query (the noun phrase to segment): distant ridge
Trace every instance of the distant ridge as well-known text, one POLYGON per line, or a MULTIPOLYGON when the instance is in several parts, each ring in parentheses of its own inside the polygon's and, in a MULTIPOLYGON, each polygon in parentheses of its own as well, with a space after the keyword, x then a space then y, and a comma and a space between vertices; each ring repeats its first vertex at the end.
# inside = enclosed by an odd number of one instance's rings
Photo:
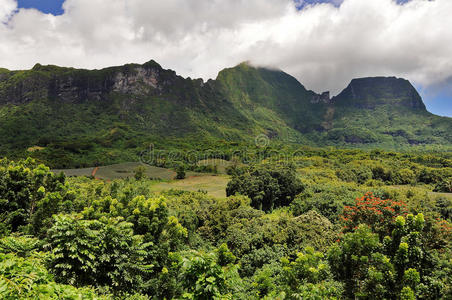
POLYGON ((333 100, 336 105, 352 105, 356 107, 367 108, 374 108, 378 105, 390 104, 391 105, 400 105, 409 108, 426 111, 426 108, 419 94, 409 81, 401 78, 391 77, 370 77, 366 78, 353 79, 349 85, 338 95, 333 100))
POLYGON ((190 79, 179 76, 173 70, 166 70, 152 60, 144 64, 130 64, 98 70, 87 70, 37 64, 30 70, 18 71, 0 70, 0 155, 17 157, 34 156, 56 167, 70 167, 78 165, 92 165, 99 161, 114 162, 131 161, 151 143, 161 148, 185 144, 212 145, 219 141, 238 143, 253 143, 255 137, 263 134, 276 142, 320 146, 444 151, 452 149, 452 118, 435 116, 428 112, 419 94, 408 80, 392 77, 375 77, 355 79, 338 95, 330 100, 329 93, 318 94, 307 89, 293 77, 281 71, 255 67, 245 63, 221 71, 215 80, 190 79), (31 152, 26 149, 38 149, 31 152))

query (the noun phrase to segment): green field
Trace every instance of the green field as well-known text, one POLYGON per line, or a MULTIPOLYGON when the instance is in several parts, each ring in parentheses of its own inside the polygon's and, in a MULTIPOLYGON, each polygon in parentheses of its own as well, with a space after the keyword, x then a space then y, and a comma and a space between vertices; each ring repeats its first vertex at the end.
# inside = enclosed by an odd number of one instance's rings
MULTIPOLYGON (((156 192, 160 192, 172 189, 190 191, 205 191, 211 196, 219 198, 226 197, 225 189, 229 180, 229 176, 223 175, 213 175, 205 173, 187 172, 186 174, 187 178, 182 180, 174 180, 176 173, 172 170, 148 165, 136 162, 129 162, 127 163, 117 164, 99 167, 95 173, 94 178, 109 181, 117 179, 122 179, 134 176, 134 170, 138 167, 142 166, 146 168, 146 176, 151 179, 164 180, 162 181, 157 181, 152 185, 152 189, 156 192)), ((95 166, 91 168, 73 169, 65 169, 51 170, 55 173, 63 172, 67 177, 91 176, 96 169, 95 166)), ((223 168, 219 167, 219 172, 223 173, 228 162, 223 160, 214 160, 214 164, 223 168)), ((211 165, 212 160, 200 161, 200 165, 211 165)))
POLYGON ((55 169, 51 171, 55 173, 57 174, 62 172, 68 177, 87 176, 91 176, 94 169, 94 167, 90 168, 86 168, 72 169, 55 169))
POLYGON ((199 166, 209 166, 216 167, 218 173, 222 174, 226 174, 226 168, 232 165, 232 162, 226 160, 220 159, 215 159, 211 158, 213 159, 207 159, 198 161, 197 164, 199 166))
MULTIPOLYGON (((174 178, 176 174, 174 171, 165 168, 161 168, 147 165, 142 163, 136 162, 128 162, 126 163, 116 164, 112 165, 99 167, 95 174, 94 178, 105 180, 111 180, 130 177, 133 177, 135 168, 142 166, 146 168, 146 176, 150 178, 166 180, 170 180, 174 178)), ((92 167, 93 168, 71 169, 57 169, 52 171, 55 173, 63 172, 67 176, 91 176, 96 168, 92 167)))
POLYGON ((221 175, 198 175, 196 176, 190 176, 185 179, 181 180, 166 182, 157 182, 152 186, 152 190, 156 192, 160 192, 172 189, 197 192, 198 191, 205 191, 209 195, 218 198, 226 198, 226 186, 230 179, 229 176, 221 175))

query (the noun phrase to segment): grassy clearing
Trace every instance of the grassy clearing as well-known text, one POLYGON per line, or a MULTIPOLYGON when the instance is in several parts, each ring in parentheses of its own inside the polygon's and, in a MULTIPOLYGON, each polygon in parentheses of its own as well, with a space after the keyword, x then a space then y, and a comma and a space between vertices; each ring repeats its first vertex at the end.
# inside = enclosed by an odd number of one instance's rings
POLYGON ((174 178, 177 174, 173 171, 168 169, 151 166, 136 162, 130 162, 128 163, 116 164, 108 166, 100 167, 96 174, 96 178, 107 180, 112 180, 120 178, 133 177, 134 175, 134 170, 138 167, 142 166, 146 168, 146 176, 150 178, 154 178, 166 180, 170 180, 174 178))
MULTIPOLYGON (((153 178, 165 180, 172 180, 177 174, 173 171, 168 169, 151 166, 146 165, 138 162, 129 162, 127 163, 116 164, 112 165, 99 167, 96 173, 95 172, 95 177, 100 179, 107 180, 112 180, 121 178, 132 177, 134 176, 134 171, 137 167, 142 166, 146 168, 146 177, 153 178)), ((67 176, 91 176, 95 168, 71 169, 64 169, 52 170, 56 173, 63 172, 67 176)))
POLYGON ((67 177, 89 176, 91 176, 92 172, 93 172, 94 168, 81 168, 77 169, 56 169, 52 170, 52 172, 57 173, 63 172, 67 177))
POLYGON ((208 166, 217 167, 217 169, 218 173, 222 174, 226 174, 226 168, 232 165, 232 162, 226 160, 220 159, 212 159, 214 158, 211 159, 201 160, 197 162, 197 165, 200 166, 208 166))
POLYGON ((221 198, 227 197, 225 192, 226 186, 230 179, 229 176, 219 175, 200 175, 196 176, 190 176, 185 179, 181 180, 166 182, 156 182, 153 186, 153 191, 160 192, 172 189, 184 190, 189 191, 206 191, 210 195, 214 197, 221 198))

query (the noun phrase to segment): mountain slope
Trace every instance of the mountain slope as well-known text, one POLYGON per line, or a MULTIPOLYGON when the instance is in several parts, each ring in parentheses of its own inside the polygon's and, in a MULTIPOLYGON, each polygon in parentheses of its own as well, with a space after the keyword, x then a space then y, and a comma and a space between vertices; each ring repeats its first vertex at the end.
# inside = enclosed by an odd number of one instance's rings
POLYGON ((237 109, 246 115, 266 131, 265 134, 272 138, 277 138, 290 142, 308 142, 302 134, 317 130, 327 109, 327 103, 313 101, 320 98, 320 95, 308 90, 293 77, 281 71, 253 67, 247 64, 241 64, 236 67, 221 71, 216 80, 221 86, 224 93, 237 109))
POLYGON ((452 149, 452 120, 427 113, 420 97, 408 81, 394 78, 368 78, 353 80, 343 92, 331 100, 328 94, 320 95, 308 90, 293 77, 281 71, 253 67, 246 63, 221 71, 216 80, 203 81, 180 77, 173 71, 164 69, 153 60, 142 65, 132 64, 98 70, 88 70, 36 65, 33 69, 25 71, 10 71, 0 68, 0 154, 13 157, 34 156, 56 167, 80 166, 132 160, 151 143, 160 148, 173 147, 206 147, 222 140, 252 144, 257 135, 264 134, 272 139, 284 142, 314 145, 334 145, 348 147, 401 149, 414 146, 420 149, 452 149))
POLYGON ((371 109, 381 105, 392 105, 409 108, 415 110, 426 111, 426 108, 419 94, 409 81, 400 78, 392 77, 372 77, 368 78, 353 79, 349 85, 338 95, 334 99, 335 106, 345 106, 358 108, 371 109))
POLYGON ((338 95, 332 99, 334 106, 333 129, 328 132, 328 141, 340 144, 360 144, 368 147, 403 148, 409 145, 437 145, 449 147, 452 142, 452 119, 434 115, 428 112, 420 96, 413 86, 406 80, 393 77, 356 78, 338 95))

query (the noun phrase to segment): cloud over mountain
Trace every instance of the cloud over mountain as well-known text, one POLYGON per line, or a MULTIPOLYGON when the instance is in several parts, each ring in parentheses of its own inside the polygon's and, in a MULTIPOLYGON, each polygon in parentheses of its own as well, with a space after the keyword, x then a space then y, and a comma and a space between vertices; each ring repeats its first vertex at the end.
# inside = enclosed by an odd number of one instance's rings
POLYGON ((153 58, 165 67, 175 69, 184 76, 213 78, 220 69, 248 60, 260 65, 279 67, 294 75, 309 88, 316 90, 329 89, 336 93, 354 77, 381 75, 392 75, 404 77, 425 88, 444 86, 452 76, 452 0, 413 0, 402 5, 390 0, 346 0, 339 6, 328 3, 306 6, 299 11, 292 0, 168 0, 163 2, 158 0, 68 0, 64 3, 65 14, 59 16, 48 15, 32 9, 21 9, 11 16, 17 5, 13 0, 0 0, 0 66, 12 69, 29 68, 36 63, 95 68, 132 62, 143 62, 153 58))

